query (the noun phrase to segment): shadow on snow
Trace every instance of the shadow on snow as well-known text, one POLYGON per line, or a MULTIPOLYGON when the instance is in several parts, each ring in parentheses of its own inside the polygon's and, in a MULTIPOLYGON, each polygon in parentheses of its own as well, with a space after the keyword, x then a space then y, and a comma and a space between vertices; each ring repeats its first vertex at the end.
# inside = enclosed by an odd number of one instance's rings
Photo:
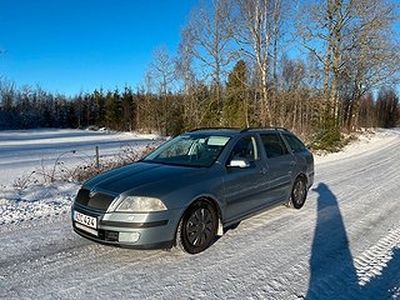
POLYGON ((349 242, 343 220, 336 197, 326 184, 320 183, 313 191, 318 192, 317 221, 314 236, 310 261, 310 274, 309 287, 305 299, 309 300, 326 299, 380 299, 400 299, 400 282, 395 280, 399 280, 400 260, 400 249, 395 250, 392 258, 383 270, 381 275, 373 277, 370 281, 363 286, 359 284, 357 273, 349 247, 349 242))

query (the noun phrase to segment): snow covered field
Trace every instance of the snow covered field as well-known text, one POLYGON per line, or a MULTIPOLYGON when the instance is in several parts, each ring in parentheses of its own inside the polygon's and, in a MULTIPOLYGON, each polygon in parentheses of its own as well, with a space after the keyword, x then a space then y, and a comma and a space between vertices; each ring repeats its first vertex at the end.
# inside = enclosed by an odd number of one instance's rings
POLYGON ((78 188, 76 183, 65 182, 54 184, 48 184, 49 178, 52 174, 68 177, 68 174, 74 172, 78 166, 95 163, 96 147, 99 146, 100 163, 118 157, 123 150, 137 149, 138 154, 149 144, 160 142, 158 136, 152 135, 141 135, 129 133, 120 133, 101 131, 77 130, 55 130, 48 130, 0 131, 0 224, 12 223, 34 218, 68 212, 72 200, 78 188), (66 175, 60 174, 61 170, 66 175), (38 180, 38 184, 34 184, 38 180))
MULTIPOLYGON (((102 153, 109 155, 118 151, 122 144, 133 143, 141 148, 156 137, 69 130, 0 132, 0 299, 260 299, 400 299, 400 154, 400 131, 384 130, 365 136, 339 153, 316 158, 316 181, 303 209, 298 211, 280 207, 242 222, 237 228, 229 231, 207 250, 199 255, 191 256, 159 250, 145 251, 122 249, 95 244, 76 235, 71 228, 69 206, 79 186, 73 183, 35 186, 21 191, 14 190, 13 183, 17 177, 30 172, 42 164, 49 164, 63 152, 79 150, 93 156, 94 145, 99 145, 102 153)), ((66 163, 79 163, 79 157, 65 159, 66 163)))
POLYGON ((61 160, 67 164, 80 163, 95 156, 95 147, 99 145, 101 157, 106 157, 112 154, 115 155, 125 146, 144 146, 158 137, 154 135, 140 135, 129 133, 121 133, 102 131, 76 130, 34 130, 12 131, 0 131, 0 165, 1 171, 0 178, 3 184, 11 184, 15 178, 40 167, 42 163, 52 166, 57 158, 61 155, 61 160))

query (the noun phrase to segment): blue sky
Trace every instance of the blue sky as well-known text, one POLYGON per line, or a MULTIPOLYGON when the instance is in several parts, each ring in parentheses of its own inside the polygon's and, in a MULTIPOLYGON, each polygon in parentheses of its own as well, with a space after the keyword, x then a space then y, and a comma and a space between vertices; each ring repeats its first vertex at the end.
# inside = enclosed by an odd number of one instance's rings
POLYGON ((113 89, 117 87, 121 89, 126 85, 135 88, 143 83, 144 75, 152 58, 153 52, 157 47, 166 46, 171 54, 174 54, 180 40, 180 31, 185 24, 190 10, 197 4, 198 0, 153 0, 149 1, 119 0, 2 0, 0 6, 0 50, 6 51, 0 55, 0 76, 16 83, 18 87, 29 85, 33 87, 37 85, 47 91, 71 96, 83 92, 91 92, 96 88, 113 89))

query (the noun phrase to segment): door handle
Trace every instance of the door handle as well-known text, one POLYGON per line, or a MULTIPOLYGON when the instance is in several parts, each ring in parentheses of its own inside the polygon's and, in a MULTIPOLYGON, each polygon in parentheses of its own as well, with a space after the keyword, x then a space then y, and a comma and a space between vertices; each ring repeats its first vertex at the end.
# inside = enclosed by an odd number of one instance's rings
POLYGON ((294 167, 297 163, 295 161, 291 161, 290 164, 291 167, 294 167))

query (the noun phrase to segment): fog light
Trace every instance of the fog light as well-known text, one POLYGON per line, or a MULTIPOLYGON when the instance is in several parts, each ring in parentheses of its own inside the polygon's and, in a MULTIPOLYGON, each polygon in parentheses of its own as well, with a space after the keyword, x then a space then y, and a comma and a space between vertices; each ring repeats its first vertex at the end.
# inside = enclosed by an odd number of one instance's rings
POLYGON ((138 241, 140 237, 140 233, 138 232, 120 232, 119 235, 119 241, 122 242, 129 242, 133 243, 138 241))
POLYGON ((105 231, 104 234, 104 239, 107 241, 114 241, 114 242, 118 241, 118 236, 119 236, 118 232, 112 231, 105 231))

